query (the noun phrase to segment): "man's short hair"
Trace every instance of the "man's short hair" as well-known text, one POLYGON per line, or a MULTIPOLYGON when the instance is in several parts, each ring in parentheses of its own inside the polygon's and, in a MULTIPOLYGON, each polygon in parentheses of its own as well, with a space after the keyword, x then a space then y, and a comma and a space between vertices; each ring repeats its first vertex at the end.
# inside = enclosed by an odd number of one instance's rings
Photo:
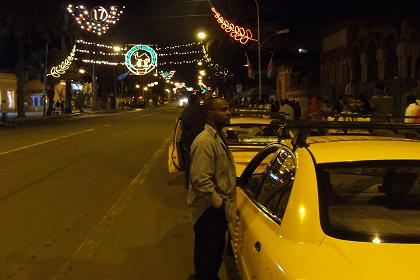
POLYGON ((406 97, 407 103, 408 104, 416 103, 416 97, 413 95, 409 95, 406 97))
POLYGON ((220 97, 214 97, 209 99, 208 99, 205 104, 205 107, 206 111, 214 111, 216 102, 219 100, 225 100, 224 98, 220 97))

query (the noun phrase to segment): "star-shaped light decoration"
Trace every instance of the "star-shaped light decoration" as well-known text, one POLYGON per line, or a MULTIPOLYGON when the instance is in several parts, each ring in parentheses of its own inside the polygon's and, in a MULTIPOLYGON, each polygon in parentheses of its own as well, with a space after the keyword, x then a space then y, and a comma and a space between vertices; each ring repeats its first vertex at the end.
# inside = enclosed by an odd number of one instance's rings
POLYGON ((172 78, 174 75, 176 71, 174 70, 170 70, 172 71, 161 71, 159 72, 162 78, 166 80, 168 80, 172 79, 172 78))
POLYGON ((70 3, 67 7, 68 12, 75 18, 76 22, 80 25, 81 29, 94 33, 98 35, 102 35, 106 33, 110 27, 118 21, 120 16, 123 12, 124 6, 121 7, 117 6, 110 6, 108 10, 102 6, 97 6, 89 10, 85 5, 81 5, 75 6, 70 3))

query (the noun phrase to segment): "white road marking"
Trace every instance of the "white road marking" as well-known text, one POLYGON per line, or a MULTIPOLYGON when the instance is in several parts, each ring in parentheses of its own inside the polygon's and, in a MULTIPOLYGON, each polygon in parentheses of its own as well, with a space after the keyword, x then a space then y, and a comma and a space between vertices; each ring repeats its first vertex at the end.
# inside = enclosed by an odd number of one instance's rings
POLYGON ((125 191, 120 196, 104 216, 101 221, 81 244, 78 248, 66 262, 52 279, 61 279, 67 276, 73 270, 73 262, 87 261, 105 238, 106 233, 110 230, 116 220, 124 211, 134 195, 139 189, 155 164, 160 155, 166 150, 171 139, 167 138, 163 143, 154 153, 141 169, 137 176, 132 180, 125 191))
POLYGON ((2 152, 0 152, 0 155, 3 155, 8 154, 19 151, 31 148, 45 144, 60 140, 66 138, 81 134, 95 130, 96 129, 89 129, 87 130, 86 130, 74 133, 67 135, 54 138, 50 139, 40 142, 29 145, 24 146, 10 150, 2 152))
POLYGON ((126 119, 129 121, 131 121, 139 119, 150 116, 160 113, 158 112, 153 112, 155 113, 146 114, 139 116, 137 116, 132 118, 126 119))

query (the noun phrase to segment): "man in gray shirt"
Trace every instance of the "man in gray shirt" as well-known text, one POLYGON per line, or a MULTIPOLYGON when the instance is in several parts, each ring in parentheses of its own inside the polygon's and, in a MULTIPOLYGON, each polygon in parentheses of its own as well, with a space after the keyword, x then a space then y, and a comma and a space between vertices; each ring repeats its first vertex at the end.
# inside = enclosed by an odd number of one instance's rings
POLYGON ((207 113, 207 122, 203 130, 195 139, 192 145, 190 154, 191 162, 190 183, 188 197, 189 204, 192 208, 192 216, 195 234, 194 255, 195 279, 219 279, 217 275, 221 265, 225 242, 228 221, 234 221, 236 208, 236 177, 235 166, 232 154, 221 132, 224 126, 229 123, 230 117, 228 102, 222 98, 210 99, 206 105, 207 113))

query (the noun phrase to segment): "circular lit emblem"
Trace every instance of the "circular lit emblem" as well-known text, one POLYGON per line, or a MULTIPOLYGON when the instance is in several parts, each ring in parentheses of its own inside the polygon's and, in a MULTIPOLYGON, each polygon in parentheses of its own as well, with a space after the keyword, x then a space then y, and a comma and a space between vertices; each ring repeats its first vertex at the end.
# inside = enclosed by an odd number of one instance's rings
POLYGON ((108 13, 106 9, 105 8, 101 6, 96 6, 98 7, 93 8, 91 12, 91 17, 94 21, 99 22, 104 22, 106 21, 108 17, 108 13))
POLYGON ((126 54, 125 59, 125 63, 127 67, 130 72, 136 75, 144 75, 150 72, 157 67, 157 55, 155 51, 150 47, 146 45, 136 45, 129 50, 126 54))

